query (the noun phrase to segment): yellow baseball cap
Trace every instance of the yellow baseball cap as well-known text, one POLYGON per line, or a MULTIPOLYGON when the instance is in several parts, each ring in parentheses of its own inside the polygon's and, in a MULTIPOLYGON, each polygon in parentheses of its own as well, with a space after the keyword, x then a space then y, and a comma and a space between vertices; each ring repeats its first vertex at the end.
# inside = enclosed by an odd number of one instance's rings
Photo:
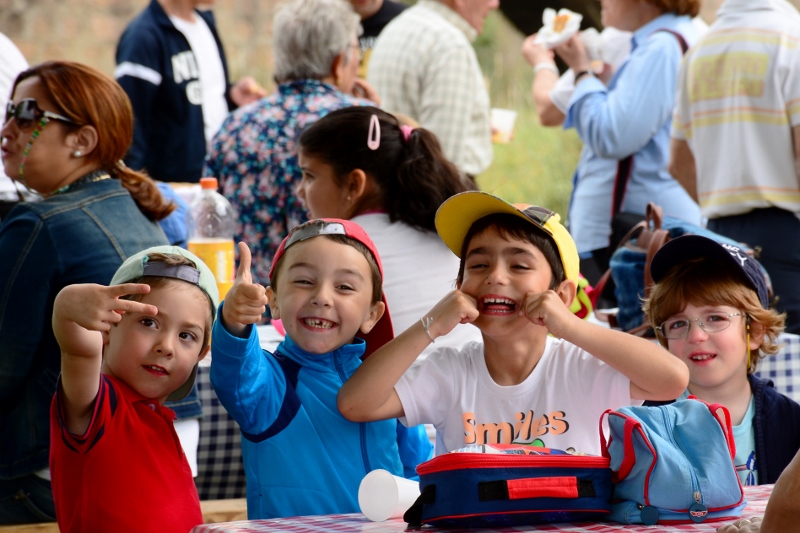
POLYGON ((469 191, 454 195, 445 201, 438 210, 435 219, 435 223, 438 234, 444 242, 456 255, 460 257, 465 237, 473 224, 485 216, 496 214, 508 214, 516 216, 530 223, 543 231, 552 238, 558 250, 566 278, 578 282, 579 276, 579 259, 576 246, 570 234, 560 222, 560 215, 543 207, 526 204, 512 204, 488 193, 477 191, 469 191))

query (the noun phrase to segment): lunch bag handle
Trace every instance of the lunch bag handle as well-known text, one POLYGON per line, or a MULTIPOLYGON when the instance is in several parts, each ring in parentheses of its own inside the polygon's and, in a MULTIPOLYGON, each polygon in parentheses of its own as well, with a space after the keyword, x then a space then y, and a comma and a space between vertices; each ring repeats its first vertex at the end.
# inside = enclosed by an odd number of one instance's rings
MULTIPOLYGON (((613 414, 625 418, 625 423, 623 429, 623 440, 624 456, 618 470, 612 472, 612 482, 616 483, 625 479, 630 473, 635 463, 635 450, 632 435, 637 429, 655 457, 656 453, 643 430, 641 422, 632 417, 627 416, 607 408, 600 417, 600 430, 601 452, 602 456, 611 459, 608 449, 610 442, 606 437, 603 428, 604 420, 613 414)), ((731 460, 735 459, 736 452, 735 441, 732 429, 732 423, 728 409, 724 405, 716 403, 710 405, 690 394, 689 399, 699 401, 706 405, 712 415, 720 425, 730 452, 731 460)))
POLYGON ((419 496, 408 510, 407 509, 403 516, 403 520, 411 526, 417 528, 421 527, 422 523, 423 510, 425 505, 435 503, 436 497, 436 485, 432 484, 424 487, 419 496))
POLYGON ((623 438, 624 456, 622 461, 618 470, 612 472, 612 482, 616 483, 625 479, 630 473, 635 463, 635 450, 632 436, 634 431, 638 430, 641 434, 644 440, 655 456, 655 451, 650 443, 641 427, 641 422, 633 418, 617 413, 613 409, 608 409, 601 415, 600 422, 601 450, 602 456, 611 459, 608 449, 610 442, 606 440, 603 429, 603 423, 606 418, 612 414, 626 418, 623 430, 623 438))

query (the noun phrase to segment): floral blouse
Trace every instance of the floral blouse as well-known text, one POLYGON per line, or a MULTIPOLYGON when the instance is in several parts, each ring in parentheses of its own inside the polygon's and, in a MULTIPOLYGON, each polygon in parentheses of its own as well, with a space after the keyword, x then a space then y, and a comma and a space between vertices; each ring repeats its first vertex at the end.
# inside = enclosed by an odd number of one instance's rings
POLYGON ((252 271, 254 282, 265 285, 269 283, 268 273, 272 259, 280 243, 291 228, 307 220, 307 212, 295 192, 303 176, 297 158, 296 140, 305 128, 326 114, 339 108, 357 105, 375 105, 370 102, 343 93, 333 86, 314 79, 304 79, 281 84, 274 94, 235 111, 229 115, 213 139, 211 148, 206 158, 203 175, 217 177, 221 192, 232 204, 238 215, 234 240, 246 242, 252 253, 252 271))

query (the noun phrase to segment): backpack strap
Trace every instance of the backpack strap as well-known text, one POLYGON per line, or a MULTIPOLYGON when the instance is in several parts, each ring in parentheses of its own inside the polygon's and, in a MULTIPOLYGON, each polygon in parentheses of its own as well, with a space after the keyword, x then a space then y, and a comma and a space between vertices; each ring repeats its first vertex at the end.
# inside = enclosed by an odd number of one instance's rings
POLYGON ((684 37, 677 31, 665 28, 660 29, 653 33, 663 32, 672 34, 677 39, 683 55, 685 55, 689 48, 688 44, 684 37))
MULTIPOLYGON (((600 296, 603 292, 608 282, 611 278, 612 273, 610 268, 607 268, 605 272, 594 286, 590 296, 593 308, 597 309, 597 302, 600 296)), ((620 241, 615 248, 611 251, 612 253, 618 249, 624 246, 633 239, 638 233, 647 228, 647 225, 646 221, 641 221, 631 228, 620 241)))
MULTIPOLYGON (((617 214, 621 212, 621 208, 625 195, 632 170, 633 160, 633 154, 618 161, 617 171, 614 184, 613 202, 611 215, 613 219, 617 214)), ((656 31, 655 33, 665 32, 673 35, 677 39, 683 55, 688 51, 689 47, 687 42, 681 34, 673 30, 664 28, 656 31)))
POLYGON ((645 220, 650 231, 641 233, 637 245, 647 251, 644 269, 644 294, 645 298, 649 296, 653 284, 653 280, 650 271, 650 266, 653 258, 656 253, 669 239, 669 231, 662 228, 663 222, 663 212, 662 208, 653 202, 649 202, 646 208, 645 220))
POLYGON ((301 368, 300 364, 290 359, 280 352, 276 351, 273 356, 276 360, 284 375, 286 385, 283 399, 280 410, 276 419, 266 430, 258 434, 252 434, 242 431, 242 435, 252 442, 257 443, 261 442, 276 435, 285 429, 289 425, 296 415, 300 407, 300 399, 296 392, 296 388, 298 381, 298 375, 301 368))
POLYGON ((613 220, 621 211, 621 207, 625 196, 632 169, 633 155, 630 155, 625 158, 618 161, 617 172, 615 177, 614 186, 612 210, 611 215, 613 220))

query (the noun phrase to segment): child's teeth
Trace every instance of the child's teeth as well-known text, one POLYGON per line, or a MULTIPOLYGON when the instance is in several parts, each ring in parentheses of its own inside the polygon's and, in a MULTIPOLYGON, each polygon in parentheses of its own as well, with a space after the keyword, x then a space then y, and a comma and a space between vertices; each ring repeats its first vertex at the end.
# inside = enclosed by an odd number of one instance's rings
POLYGON ((308 326, 316 328, 328 329, 332 327, 333 323, 329 321, 313 319, 306 319, 305 322, 308 326))

